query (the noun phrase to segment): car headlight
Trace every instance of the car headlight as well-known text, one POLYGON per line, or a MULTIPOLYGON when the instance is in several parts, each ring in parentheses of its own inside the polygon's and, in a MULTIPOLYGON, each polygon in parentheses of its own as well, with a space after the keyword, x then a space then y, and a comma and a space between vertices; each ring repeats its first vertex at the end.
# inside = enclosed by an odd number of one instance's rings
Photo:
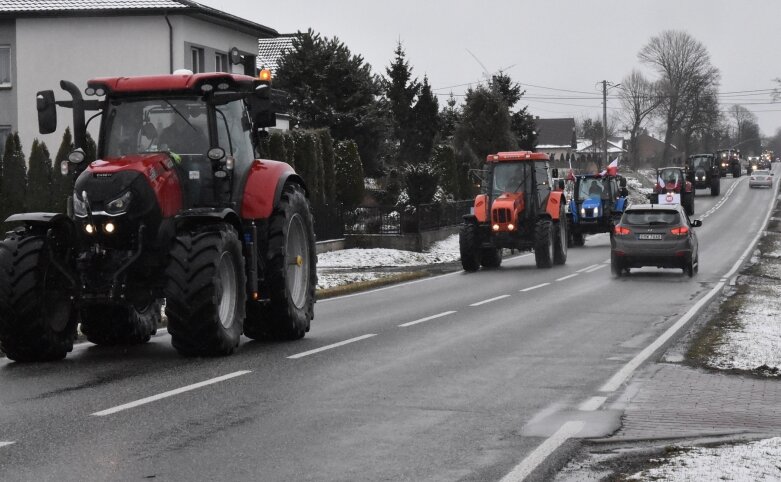
POLYGON ((128 191, 116 199, 115 199, 107 203, 105 207, 106 214, 116 215, 121 214, 126 212, 131 201, 132 197, 132 193, 128 191))
POLYGON ((73 205, 74 215, 80 217, 87 217, 87 209, 86 204, 83 200, 79 199, 78 195, 74 193, 73 196, 73 205))

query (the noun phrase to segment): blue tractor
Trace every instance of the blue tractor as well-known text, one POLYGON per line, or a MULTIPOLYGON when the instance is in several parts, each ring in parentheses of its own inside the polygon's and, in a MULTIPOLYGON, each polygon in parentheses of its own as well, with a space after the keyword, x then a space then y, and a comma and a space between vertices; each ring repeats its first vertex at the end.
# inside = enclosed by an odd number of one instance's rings
POLYGON ((585 242, 585 235, 608 232, 612 232, 613 227, 619 220, 624 210, 628 205, 628 191, 626 187, 626 179, 617 175, 588 174, 575 176, 574 191, 568 206, 570 242, 571 246, 583 246, 585 242))

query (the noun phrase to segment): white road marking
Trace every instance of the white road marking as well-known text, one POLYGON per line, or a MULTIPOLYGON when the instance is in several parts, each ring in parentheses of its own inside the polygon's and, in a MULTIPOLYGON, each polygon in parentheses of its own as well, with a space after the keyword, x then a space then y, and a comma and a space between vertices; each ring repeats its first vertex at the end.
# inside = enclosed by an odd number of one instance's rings
POLYGON ((319 348, 297 354, 288 357, 286 358, 293 359, 297 359, 331 349, 362 340, 372 337, 376 336, 376 334, 367 334, 361 336, 346 340, 319 348))
POLYGON ((600 408, 604 403, 607 399, 607 397, 599 396, 595 396, 581 403, 578 408, 579 411, 594 411, 600 408))
POLYGON ((398 325, 400 327, 406 327, 414 325, 425 322, 431 320, 446 316, 456 313, 458 311, 448 311, 434 315, 413 321, 405 323, 398 325))
MULTIPOLYGON (((659 337, 624 366, 600 388, 600 392, 612 392, 618 389, 642 363, 646 361, 656 350, 660 348, 680 329, 708 302, 719 293, 726 283, 725 279, 731 278, 740 267, 748 256, 752 253, 756 244, 762 235, 773 211, 776 199, 772 198, 766 215, 761 227, 746 249, 728 272, 721 277, 721 281, 691 308, 672 326, 659 337)), ((733 191, 732 187, 729 192, 733 191)))
POLYGON ((518 290, 521 292, 525 292, 529 291, 543 287, 550 285, 550 283, 543 283, 536 285, 524 289, 518 290))
POLYGON ((594 264, 576 271, 579 273, 581 273, 593 268, 597 266, 598 266, 598 264, 594 264))
POLYGON ((562 281, 578 276, 578 273, 575 273, 556 279, 556 281, 562 281))
POLYGON ((136 407, 169 397, 217 383, 240 376, 250 373, 252 371, 245 370, 235 372, 225 375, 182 387, 138 400, 90 414, 94 416, 105 416, 136 407))
POLYGON ((607 266, 608 265, 602 264, 598 265, 596 265, 596 266, 586 271, 586 273, 591 273, 596 271, 607 266))
POLYGON ((14 444, 17 442, 11 441, 0 441, 0 448, 7 446, 9 446, 14 444))
POLYGON ((570 421, 563 424, 552 436, 547 439, 514 468, 511 472, 501 479, 501 482, 521 482, 550 455, 564 443, 568 439, 578 434, 586 424, 581 421, 570 421))
POLYGON ((469 306, 474 307, 489 303, 495 301, 506 298, 510 296, 509 294, 504 294, 506 295, 501 295, 496 297, 485 300, 475 303, 469 305, 469 306))

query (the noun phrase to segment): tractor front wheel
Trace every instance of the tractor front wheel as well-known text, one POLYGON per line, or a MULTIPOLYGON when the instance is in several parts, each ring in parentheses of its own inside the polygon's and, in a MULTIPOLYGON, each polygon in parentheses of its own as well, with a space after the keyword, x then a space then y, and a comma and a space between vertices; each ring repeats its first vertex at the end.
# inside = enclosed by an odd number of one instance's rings
POLYGON ((215 225, 180 234, 175 239, 170 254, 170 259, 166 272, 166 314, 168 318, 168 330, 171 335, 174 348, 184 356, 219 356, 231 354, 239 343, 245 314, 246 292, 246 278, 242 246, 235 229, 227 225, 215 225))
POLYGON ((461 263, 465 272, 473 272, 478 270, 480 266, 480 243, 477 223, 467 222, 460 226, 459 235, 459 244, 461 263))
POLYGON ((293 340, 303 338, 310 328, 310 323, 314 313, 315 291, 317 280, 315 239, 311 209, 302 188, 294 184, 287 184, 284 189, 280 202, 269 221, 268 242, 268 251, 266 255, 266 286, 270 300, 265 302, 249 301, 247 305, 248 313, 244 328, 245 335, 254 339, 268 338, 286 340, 293 340))
POLYGON ((690 216, 694 214, 694 193, 693 191, 690 193, 685 193, 683 200, 683 206, 686 214, 690 216))
POLYGON ((0 243, 0 347, 9 359, 22 362, 58 360, 64 358, 72 349, 76 333, 76 310, 66 290, 67 282, 64 276, 50 261, 50 253, 57 250, 50 250, 48 245, 50 241, 42 236, 26 234, 13 234, 0 243))
POLYGON ((554 236, 552 222, 550 219, 545 218, 538 220, 535 226, 535 239, 534 250, 536 265, 539 268, 549 268, 553 266, 554 252, 554 236))
POLYGON ((132 304, 120 305, 89 305, 81 308, 81 330, 89 342, 99 345, 134 345, 146 343, 156 331, 161 319, 162 300, 154 300, 139 307, 132 304))
POLYGON ((718 196, 720 193, 720 177, 715 177, 715 176, 711 178, 711 187, 710 185, 711 196, 718 196))
POLYGON ((553 223, 554 236, 553 247, 553 263, 557 265, 562 265, 566 263, 567 258, 568 236, 568 232, 564 209, 564 205, 562 203, 561 206, 559 220, 553 223))

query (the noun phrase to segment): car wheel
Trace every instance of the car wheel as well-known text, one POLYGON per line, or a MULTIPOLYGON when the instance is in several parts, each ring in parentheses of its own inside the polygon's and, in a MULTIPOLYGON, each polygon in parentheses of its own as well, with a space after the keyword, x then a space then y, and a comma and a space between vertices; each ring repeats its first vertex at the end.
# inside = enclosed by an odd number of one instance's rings
POLYGON ((611 272, 614 277, 618 278, 622 276, 624 269, 622 260, 617 256, 613 253, 611 253, 611 272))

